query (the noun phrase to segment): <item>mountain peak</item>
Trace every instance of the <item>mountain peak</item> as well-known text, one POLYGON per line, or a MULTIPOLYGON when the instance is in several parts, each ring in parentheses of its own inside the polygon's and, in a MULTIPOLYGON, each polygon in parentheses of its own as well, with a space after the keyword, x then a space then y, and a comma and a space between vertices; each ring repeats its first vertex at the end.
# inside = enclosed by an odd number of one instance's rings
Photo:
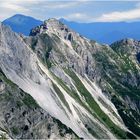
POLYGON ((45 33, 52 35, 50 34, 54 34, 60 37, 61 38, 71 41, 73 39, 73 35, 76 34, 75 32, 70 29, 64 24, 62 23, 58 20, 54 18, 50 18, 52 19, 45 20, 44 23, 39 26, 36 27, 31 30, 30 35, 31 36, 36 36, 38 34, 47 34, 45 33))
POLYGON ((45 24, 45 22, 48 23, 49 22, 54 23, 58 23, 59 24, 60 23, 59 20, 58 20, 55 18, 50 18, 44 21, 45 24))
POLYGON ((34 17, 26 16, 21 14, 17 14, 15 15, 14 15, 11 17, 3 21, 2 23, 11 27, 13 31, 17 32, 18 33, 23 33, 23 34, 28 36, 29 34, 30 29, 37 26, 38 24, 39 26, 42 22, 42 21, 32 18, 34 17))
POLYGON ((18 24, 22 24, 26 21, 32 20, 30 21, 35 20, 33 17, 27 16, 20 14, 16 14, 11 17, 5 20, 4 22, 8 22, 7 21, 12 23, 15 24, 13 23, 18 24))
POLYGON ((20 14, 16 14, 11 17, 27 17, 27 16, 20 14))
POLYGON ((63 27, 65 26, 65 27, 67 26, 63 24, 58 20, 54 18, 50 18, 50 19, 44 21, 43 24, 40 25, 36 27, 31 30, 30 35, 33 36, 39 33, 39 34, 49 32, 53 32, 55 31, 53 30, 58 31, 63 27))
POLYGON ((50 18, 50 19, 44 21, 44 25, 46 25, 49 31, 54 30, 54 29, 58 31, 62 31, 64 28, 68 28, 68 27, 58 20, 54 18, 50 18))
POLYGON ((127 38, 120 40, 113 43, 111 46, 117 44, 119 44, 121 46, 138 46, 140 43, 140 42, 134 39, 130 38, 127 38))

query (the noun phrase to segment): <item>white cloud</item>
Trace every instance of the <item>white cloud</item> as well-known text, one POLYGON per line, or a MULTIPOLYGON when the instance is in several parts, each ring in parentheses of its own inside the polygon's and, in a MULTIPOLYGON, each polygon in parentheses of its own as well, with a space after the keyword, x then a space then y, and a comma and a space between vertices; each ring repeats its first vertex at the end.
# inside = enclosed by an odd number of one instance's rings
POLYGON ((30 13, 31 13, 31 9, 28 7, 33 5, 36 4, 36 5, 40 2, 37 0, 0 0, 0 14, 1 12, 0 17, 0 19, 1 21, 15 14, 21 13, 27 15, 30 13))
POLYGON ((14 11, 23 12, 29 11, 29 9, 27 9, 19 5, 11 3, 6 2, 2 2, 4 3, 1 3, 0 8, 5 8, 5 9, 14 11))
POLYGON ((70 14, 66 16, 63 16, 63 18, 73 21, 84 22, 85 23, 90 22, 95 20, 93 17, 84 13, 72 13, 74 14, 70 14))
POLYGON ((117 11, 105 14, 104 14, 100 17, 95 20, 97 21, 106 22, 107 21, 111 22, 124 21, 130 21, 140 19, 140 8, 136 7, 138 8, 126 11, 122 11, 122 12, 117 11))
MULTIPOLYGON (((135 9, 130 10, 128 11, 124 11, 120 12, 119 10, 117 11, 113 11, 109 13, 105 13, 105 12, 103 8, 101 11, 104 11, 104 14, 103 14, 100 16, 96 13, 100 13, 96 7, 97 11, 94 10, 94 8, 92 12, 91 7, 95 4, 91 2, 95 1, 93 0, 70 0, 72 1, 66 0, 19 0, 0 0, 0 19, 1 21, 15 14, 24 14, 30 16, 32 16, 39 19, 44 20, 48 18, 54 17, 62 18, 62 17, 67 19, 69 20, 81 22, 89 22, 102 21, 100 22, 107 21, 128 21, 138 19, 140 19, 140 2, 137 2, 135 9), (95 17, 95 16, 99 16, 99 17, 95 17), (89 6, 89 11, 88 9, 89 6)), ((103 0, 101 1, 105 1, 107 0, 103 0)), ((97 6, 101 7, 98 5, 97 5, 97 6)), ((118 0, 113 0, 116 1, 118 0)))
POLYGON ((57 9, 66 8, 71 8, 71 7, 79 5, 81 3, 78 1, 66 1, 68 2, 56 1, 52 2, 51 0, 51 2, 49 1, 45 3, 47 4, 44 5, 45 8, 57 9))
POLYGON ((60 14, 60 11, 63 11, 61 12, 62 14, 64 13, 65 15, 65 9, 67 14, 67 10, 71 8, 76 8, 80 5, 87 2, 86 0, 82 0, 68 1, 60 0, 62 1, 56 0, 0 0, 0 19, 1 21, 15 14, 23 14, 31 16, 34 16, 35 18, 39 18, 43 20, 48 17, 57 17, 59 12, 59 16, 60 14), (58 13, 57 12, 58 10, 58 13))

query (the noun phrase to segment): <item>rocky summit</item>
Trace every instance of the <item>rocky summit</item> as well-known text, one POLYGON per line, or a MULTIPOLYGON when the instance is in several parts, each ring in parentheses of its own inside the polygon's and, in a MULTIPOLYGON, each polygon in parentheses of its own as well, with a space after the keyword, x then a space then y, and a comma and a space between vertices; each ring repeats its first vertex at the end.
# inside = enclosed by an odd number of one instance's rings
POLYGON ((49 138, 56 139, 81 139, 79 138, 88 139, 140 139, 140 42, 132 39, 125 39, 114 43, 110 45, 104 45, 88 39, 78 34, 56 19, 48 19, 42 24, 32 29, 29 37, 26 37, 13 32, 10 28, 0 24, 0 108, 0 138, 41 139, 49 138))

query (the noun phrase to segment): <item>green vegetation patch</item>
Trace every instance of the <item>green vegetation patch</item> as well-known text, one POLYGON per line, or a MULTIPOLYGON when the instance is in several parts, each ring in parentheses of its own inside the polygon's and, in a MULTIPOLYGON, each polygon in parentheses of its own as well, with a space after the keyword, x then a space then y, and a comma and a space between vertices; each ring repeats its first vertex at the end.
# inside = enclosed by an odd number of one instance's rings
POLYGON ((73 100, 75 100, 88 111, 90 112, 88 113, 90 113, 96 117, 97 117, 95 113, 94 113, 90 110, 89 106, 86 105, 80 98, 76 91, 71 89, 67 86, 66 85, 62 80, 63 79, 61 79, 52 73, 53 78, 57 81, 60 86, 73 98, 75 99, 73 100))
POLYGON ((2 79, 7 85, 8 83, 9 87, 10 85, 13 90, 16 86, 15 84, 8 79, 7 78, 6 76, 1 69, 0 67, 0 79, 2 79))
MULTIPOLYGON (((111 100, 114 104, 118 111, 118 112, 120 115, 125 124, 128 128, 130 130, 136 134, 136 135, 140 136, 140 127, 137 125, 140 125, 140 115, 134 110, 127 108, 126 108, 125 104, 122 103, 118 97, 114 95, 112 98, 112 100, 111 100), (134 118, 133 116, 134 114, 134 118)), ((132 134, 128 132, 127 131, 127 136, 132 139, 133 139, 137 138, 132 134)))
POLYGON ((13 127, 11 130, 14 135, 18 135, 19 133, 19 129, 17 127, 13 127))
POLYGON ((57 123, 60 130, 59 131, 60 134, 63 138, 66 133, 69 134, 74 134, 75 135, 77 140, 80 138, 78 136, 75 132, 74 133, 72 129, 68 127, 63 124, 57 119, 53 119, 53 122, 57 123), (62 131, 65 130, 65 132, 62 131))
POLYGON ((71 113, 71 111, 69 105, 66 100, 63 94, 57 86, 57 85, 52 82, 53 87, 55 91, 61 100, 68 109, 71 113))
POLYGON ((24 104, 31 108, 34 108, 39 107, 35 100, 28 94, 26 95, 25 96, 22 100, 24 104))
POLYGON ((138 99, 136 100, 140 99, 140 89, 139 89, 136 87, 132 87, 132 86, 127 84, 127 82, 123 83, 118 83, 108 76, 107 75, 103 78, 107 79, 105 80, 108 81, 108 82, 117 94, 121 95, 123 97, 127 95, 128 96, 132 98, 133 99, 138 99))
POLYGON ((108 116, 101 110, 99 106, 95 101, 92 96, 82 83, 81 81, 74 72, 68 69, 65 69, 65 72, 74 80, 75 84, 75 85, 77 89, 81 94, 82 95, 85 97, 86 101, 89 105, 96 113, 99 118, 105 123, 114 134, 120 138, 127 138, 126 133, 127 132, 125 132, 112 122, 108 116))

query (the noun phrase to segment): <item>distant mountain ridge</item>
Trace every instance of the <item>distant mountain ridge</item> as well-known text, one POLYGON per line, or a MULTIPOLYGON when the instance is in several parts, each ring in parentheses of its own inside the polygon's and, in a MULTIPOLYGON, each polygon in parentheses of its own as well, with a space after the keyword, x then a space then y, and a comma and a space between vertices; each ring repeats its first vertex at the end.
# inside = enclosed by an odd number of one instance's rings
MULTIPOLYGON (((126 38, 132 38, 138 40, 140 39, 140 22, 133 22, 129 23, 125 22, 102 22, 84 23, 80 23, 66 20, 66 19, 61 18, 60 21, 65 24, 69 27, 83 36, 84 36, 90 39, 95 40, 101 43, 104 43, 111 44, 116 41, 119 40, 126 38)), ((13 16, 3 21, 3 22, 5 25, 9 25, 12 29, 14 31, 18 33, 21 33, 27 36, 29 35, 31 29, 43 23, 41 22, 43 21, 39 20, 35 19, 35 18, 19 14, 17 14, 13 16)))
POLYGON ((42 22, 41 20, 38 20, 32 17, 19 14, 17 14, 3 21, 3 24, 7 25, 11 27, 13 31, 18 32, 16 33, 21 33, 27 36, 29 35, 31 28, 35 27, 43 23, 42 22))
POLYGON ((90 39, 92 39, 102 43, 105 43, 110 44, 118 40, 120 40, 126 38, 132 38, 138 40, 140 39, 140 22, 130 22, 132 23, 124 22, 101 22, 85 23, 81 23, 70 21, 68 21, 64 19, 61 19, 59 20, 68 26, 72 29, 84 36, 90 39))

